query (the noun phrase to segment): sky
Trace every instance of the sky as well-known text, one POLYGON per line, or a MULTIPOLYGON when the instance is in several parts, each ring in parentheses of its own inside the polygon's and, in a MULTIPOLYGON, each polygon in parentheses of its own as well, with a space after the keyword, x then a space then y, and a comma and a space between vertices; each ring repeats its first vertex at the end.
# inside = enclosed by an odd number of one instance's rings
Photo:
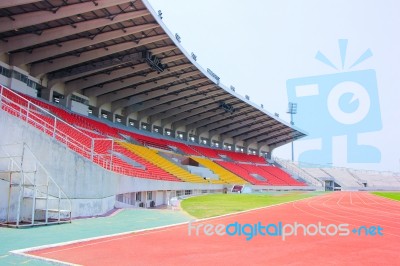
MULTIPOLYGON (((205 69, 209 68, 220 77, 223 85, 235 87, 238 94, 248 95, 255 104, 263 104, 265 109, 271 113, 279 113, 280 117, 288 122, 290 118, 286 112, 289 98, 298 104, 298 114, 294 115, 295 125, 310 133, 310 138, 294 142, 295 160, 315 158, 319 164, 385 171, 400 171, 400 114, 398 105, 400 101, 400 38, 398 32, 400 21, 400 2, 395 0, 337 0, 333 1, 305 0, 251 0, 247 1, 225 0, 212 1, 162 0, 148 0, 154 9, 162 11, 163 21, 172 33, 178 33, 181 38, 181 44, 187 52, 196 54, 198 63, 205 69), (309 94, 311 89, 309 85, 319 88, 317 95, 297 98, 301 86, 307 89, 309 94), (318 156, 318 152, 310 152, 311 148, 323 152, 323 156, 318 156), (320 103, 322 109, 311 109, 320 103), (357 144, 372 146, 358 148, 357 144), (318 132, 322 128, 326 128, 325 133, 318 132)), ((290 144, 274 150, 273 155, 287 159, 291 157, 290 144)))

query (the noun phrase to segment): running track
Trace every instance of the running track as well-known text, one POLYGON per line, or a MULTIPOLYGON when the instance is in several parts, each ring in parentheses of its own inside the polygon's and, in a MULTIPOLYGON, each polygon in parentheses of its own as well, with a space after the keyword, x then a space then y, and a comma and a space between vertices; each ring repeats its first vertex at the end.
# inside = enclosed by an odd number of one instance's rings
POLYGON ((349 229, 360 226, 376 226, 380 225, 383 229, 383 236, 359 236, 352 233, 348 236, 296 236, 288 237, 284 242, 280 237, 258 236, 247 242, 244 236, 188 236, 188 224, 161 229, 101 239, 28 252, 30 255, 39 256, 66 262, 84 265, 219 265, 361 265, 400 265, 400 202, 383 198, 364 192, 336 192, 295 202, 243 213, 202 221, 197 223, 226 224, 237 222, 242 223, 256 223, 260 221, 264 224, 281 222, 288 223, 318 224, 320 221, 323 225, 344 223, 349 224, 349 229))

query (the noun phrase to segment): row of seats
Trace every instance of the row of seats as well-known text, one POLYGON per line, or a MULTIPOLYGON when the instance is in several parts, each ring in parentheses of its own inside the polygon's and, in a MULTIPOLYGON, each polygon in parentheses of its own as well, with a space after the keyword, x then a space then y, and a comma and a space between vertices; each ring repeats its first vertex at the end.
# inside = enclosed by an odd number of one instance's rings
POLYGON ((180 142, 157 138, 135 133, 133 132, 115 128, 96 120, 76 114, 73 114, 63 109, 29 96, 24 95, 27 99, 40 106, 52 112, 70 124, 85 128, 90 130, 99 132, 104 137, 110 137, 118 139, 122 139, 120 133, 127 135, 134 139, 143 145, 165 150, 171 150, 170 146, 174 146, 178 148, 183 152, 189 155, 205 156, 212 158, 222 158, 218 155, 225 155, 235 161, 258 163, 265 163, 264 158, 254 155, 210 148, 196 145, 190 145, 190 146, 180 142))
POLYGON ((45 102, 38 99, 34 98, 24 95, 24 97, 41 107, 48 110, 68 123, 79 127, 88 129, 89 130, 98 132, 102 137, 110 137, 120 139, 121 137, 117 129, 99 121, 97 121, 88 117, 83 116, 76 114, 71 113, 68 111, 61 108, 45 102))
POLYGON ((321 168, 320 170, 325 173, 329 176, 333 177, 337 183, 344 187, 362 187, 362 185, 347 169, 337 168, 321 168))
POLYGON ((251 175, 251 172, 250 172, 237 164, 232 162, 221 161, 217 161, 218 164, 232 172, 241 177, 248 182, 255 185, 273 185, 265 179, 264 180, 260 180, 251 175))
POLYGON ((159 167, 138 155, 130 150, 130 145, 125 142, 121 142, 117 141, 119 142, 115 142, 114 151, 123 155, 136 162, 144 167, 145 169, 137 168, 137 172, 140 174, 139 177, 143 177, 153 179, 171 181, 181 181, 181 180, 159 167))
MULTIPOLYGON (((3 89, 3 103, 4 101, 3 109, 9 113, 16 116, 32 125, 32 126, 51 136, 55 136, 57 140, 63 143, 73 150, 88 158, 90 157, 90 152, 91 138, 75 128, 64 122, 60 121, 57 123, 55 118, 49 114, 38 108, 34 104, 30 104, 30 100, 35 99, 28 96, 23 97, 7 89, 3 89), (29 113, 25 110, 29 109, 29 113)), ((54 108, 53 112, 59 109, 58 108, 54 108)))
POLYGON ((190 157, 194 160, 205 167, 208 168, 218 175, 220 179, 228 184, 247 184, 247 182, 241 178, 241 177, 230 171, 222 167, 216 163, 208 159, 204 158, 194 157, 190 157))
POLYGON ((152 147, 157 149, 168 150, 168 151, 172 149, 167 145, 165 141, 160 139, 150 137, 145 135, 141 135, 133 132, 122 130, 120 130, 120 134, 121 133, 128 136, 132 138, 144 146, 147 146, 152 147))
POLYGON ((208 182, 200 176, 192 174, 184 169, 175 164, 161 156, 160 156, 156 150, 153 150, 146 147, 136 145, 129 143, 123 142, 118 143, 132 152, 140 156, 148 161, 153 163, 159 167, 163 169, 169 173, 177 177, 181 180, 186 182, 203 183, 208 182))
POLYGON ((259 165, 256 167, 259 168, 281 180, 287 184, 287 185, 296 186, 303 186, 306 185, 302 182, 298 181, 293 178, 287 173, 281 169, 277 167, 273 166, 259 165))
POLYGON ((161 169, 155 166, 138 156, 135 157, 133 153, 125 149, 117 143, 114 148, 111 139, 106 139, 100 134, 108 135, 105 131, 114 135, 116 134, 101 123, 96 121, 92 120, 93 124, 89 119, 81 119, 78 115, 71 114, 66 111, 28 96, 23 98, 9 90, 4 90, 3 94, 8 101, 7 104, 2 105, 4 110, 23 119, 33 126, 51 136, 55 135, 56 140, 64 144, 74 151, 89 159, 93 159, 94 162, 102 165, 109 169, 112 159, 112 166, 111 170, 117 173, 138 177, 161 180, 176 181, 181 181, 181 180, 161 169), (73 127, 66 123, 60 121, 56 124, 54 117, 47 115, 34 105, 30 105, 29 119, 26 110, 28 104, 28 100, 57 115, 63 119, 80 127, 79 129, 73 127), (135 167, 116 156, 111 159, 111 150, 118 152, 143 165, 145 169, 135 167), (94 148, 94 155, 90 152, 91 144, 94 148), (106 160, 109 165, 103 165, 106 160), (99 131, 99 126, 104 129, 99 131), (91 131, 96 130, 98 133, 91 131))
POLYGON ((211 149, 206 147, 193 145, 190 145, 190 147, 199 153, 203 155, 208 158, 217 159, 221 159, 221 158, 215 149, 211 149))
POLYGON ((217 184, 244 184, 249 183, 261 185, 303 185, 278 168, 266 166, 256 166, 252 164, 244 164, 222 161, 214 162, 199 156, 204 156, 216 159, 221 159, 220 155, 224 155, 238 162, 265 163, 262 157, 229 151, 216 149, 195 145, 187 145, 181 142, 143 135, 113 127, 96 120, 76 114, 29 96, 22 97, 9 90, 4 90, 3 93, 9 101, 8 105, 2 109, 9 108, 8 112, 12 112, 47 134, 55 138, 83 156, 90 159, 106 168, 122 174, 153 179, 173 181, 180 181, 202 183, 209 182, 217 184), (176 164, 159 155, 157 151, 144 147, 120 141, 115 142, 105 137, 122 138, 122 134, 127 135, 143 145, 171 151, 173 146, 186 154, 197 156, 191 158, 200 164, 210 169, 219 176, 220 180, 205 180, 200 176, 192 174, 176 164), (65 123, 59 120, 55 121, 54 117, 29 103, 29 101, 48 110, 68 123, 65 123), (143 169, 132 165, 121 157, 116 156, 115 152, 120 154, 146 167, 143 169), (29 119, 25 108, 29 106, 30 110, 29 119), (257 174, 265 179, 257 178, 250 174, 257 174))
POLYGON ((188 145, 185 144, 181 142, 168 140, 164 140, 167 145, 171 147, 174 147, 178 149, 185 154, 189 155, 202 156, 203 156, 202 154, 192 148, 188 145))
POLYGON ((259 165, 229 162, 221 161, 217 161, 217 163, 240 176, 249 182, 256 185, 261 185, 284 186, 304 186, 305 184, 294 179, 288 174, 279 168, 273 166, 259 165), (251 174, 256 174, 263 179, 259 179, 251 174))
POLYGON ((195 145, 190 145, 191 148, 197 151, 203 155, 209 158, 218 159, 222 159, 221 155, 225 156, 229 158, 234 161, 243 162, 249 162, 254 163, 265 164, 266 162, 264 158, 256 155, 253 155, 231 151, 218 149, 215 149, 207 147, 195 145))
POLYGON ((240 153, 229 151, 228 150, 225 154, 229 157, 235 161, 244 162, 250 162, 254 163, 265 164, 266 162, 264 158, 260 156, 250 154, 240 153))

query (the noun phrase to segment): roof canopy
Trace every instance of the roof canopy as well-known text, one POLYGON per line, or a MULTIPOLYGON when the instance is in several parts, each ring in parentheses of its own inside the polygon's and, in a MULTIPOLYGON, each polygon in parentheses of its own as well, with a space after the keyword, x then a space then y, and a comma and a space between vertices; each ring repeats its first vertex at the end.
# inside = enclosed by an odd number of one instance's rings
POLYGON ((149 123, 158 122, 162 127, 167 126, 175 129, 185 126, 187 132, 194 131, 198 135, 208 131, 210 136, 220 135, 221 139, 230 138, 243 141, 248 144, 266 145, 276 147, 305 136, 305 133, 264 110, 247 99, 235 93, 234 88, 227 88, 219 82, 219 77, 210 70, 205 70, 197 64, 195 55, 187 53, 180 45, 180 37, 171 33, 162 22, 162 15, 154 11, 146 0, 127 1, 123 0, 47 0, 43 1, 27 0, 16 0, 0 2, 0 53, 8 54, 8 64, 29 70, 30 75, 45 80, 48 88, 60 83, 65 84, 65 96, 77 92, 90 98, 98 108, 108 104, 113 112, 119 112, 126 116, 136 112, 139 121, 145 117, 149 123))

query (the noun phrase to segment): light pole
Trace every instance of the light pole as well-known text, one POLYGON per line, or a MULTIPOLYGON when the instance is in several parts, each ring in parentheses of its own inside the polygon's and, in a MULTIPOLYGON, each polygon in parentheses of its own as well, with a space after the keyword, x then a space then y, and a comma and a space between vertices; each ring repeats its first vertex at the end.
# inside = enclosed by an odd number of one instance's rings
MULTIPOLYGON (((293 116, 295 114, 297 114, 297 103, 289 102, 288 105, 288 109, 287 114, 288 112, 291 116, 290 124, 293 126, 294 125, 293 116)), ((292 130, 292 140, 291 144, 292 154, 292 162, 294 162, 294 133, 292 130)))

